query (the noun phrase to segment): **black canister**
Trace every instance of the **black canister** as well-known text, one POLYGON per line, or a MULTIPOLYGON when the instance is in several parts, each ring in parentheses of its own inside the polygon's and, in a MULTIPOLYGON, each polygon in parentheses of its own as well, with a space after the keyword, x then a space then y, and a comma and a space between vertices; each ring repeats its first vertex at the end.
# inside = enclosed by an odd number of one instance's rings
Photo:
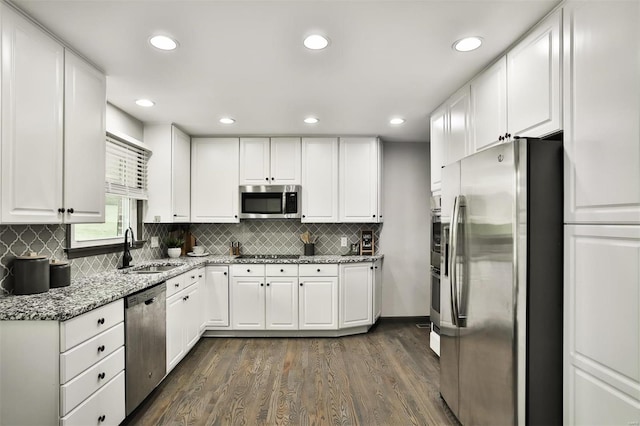
POLYGON ((305 243, 304 246, 304 255, 307 256, 314 256, 315 252, 315 244, 313 243, 305 243))
POLYGON ((48 292, 50 280, 49 261, 47 257, 33 253, 28 255, 16 257, 13 264, 14 286, 13 295, 24 295, 48 292))
POLYGON ((64 262, 60 261, 52 260, 49 265, 50 271, 50 288, 56 288, 68 286, 70 285, 70 266, 68 262, 64 262))

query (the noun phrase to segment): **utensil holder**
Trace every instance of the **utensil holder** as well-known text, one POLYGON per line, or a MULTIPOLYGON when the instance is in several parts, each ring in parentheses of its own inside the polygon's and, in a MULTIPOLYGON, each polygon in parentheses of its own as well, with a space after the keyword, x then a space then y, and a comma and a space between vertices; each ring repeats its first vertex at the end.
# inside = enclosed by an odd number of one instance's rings
POLYGON ((313 243, 305 243, 304 246, 304 255, 307 256, 313 256, 315 253, 315 244, 313 243))

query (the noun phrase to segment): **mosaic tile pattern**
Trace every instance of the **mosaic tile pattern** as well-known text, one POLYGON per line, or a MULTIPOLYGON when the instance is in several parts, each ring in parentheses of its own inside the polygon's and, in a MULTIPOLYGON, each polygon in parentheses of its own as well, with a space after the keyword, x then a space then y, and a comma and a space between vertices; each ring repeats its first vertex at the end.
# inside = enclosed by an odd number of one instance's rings
POLYGON ((299 235, 308 230, 312 235, 318 236, 315 249, 316 255, 324 255, 345 254, 349 249, 340 246, 340 237, 347 236, 349 244, 359 242, 361 230, 373 230, 375 238, 375 253, 379 251, 380 224, 304 224, 298 221, 282 219, 284 220, 258 220, 242 221, 238 224, 192 224, 190 228, 191 233, 195 236, 198 244, 205 246, 206 252, 217 255, 228 254, 231 241, 240 241, 242 254, 303 254, 303 245, 299 235))
MULTIPOLYGON (((235 224, 190 224, 190 231, 196 238, 199 245, 204 245, 208 254, 219 255, 229 254, 230 241, 240 241, 242 254, 303 254, 303 244, 298 236, 307 230, 313 235, 318 236, 315 249, 315 255, 337 255, 346 253, 348 248, 340 247, 340 237, 346 236, 350 244, 359 241, 361 230, 373 230, 375 237, 375 253, 379 252, 380 224, 306 224, 293 220, 250 220, 235 224)), ((61 260, 67 260, 64 250, 66 246, 66 232, 65 225, 0 225, 0 293, 7 293, 13 288, 12 263, 15 256, 31 251, 61 260)), ((72 280, 116 269, 122 253, 107 254, 70 260, 72 275, 72 280)), ((162 242, 159 248, 151 248, 147 243, 143 249, 132 250, 133 264, 166 257, 166 248, 162 242)), ((152 236, 159 236, 161 242, 168 233, 172 225, 166 224, 145 224, 143 228, 143 239, 147 240, 152 236)))

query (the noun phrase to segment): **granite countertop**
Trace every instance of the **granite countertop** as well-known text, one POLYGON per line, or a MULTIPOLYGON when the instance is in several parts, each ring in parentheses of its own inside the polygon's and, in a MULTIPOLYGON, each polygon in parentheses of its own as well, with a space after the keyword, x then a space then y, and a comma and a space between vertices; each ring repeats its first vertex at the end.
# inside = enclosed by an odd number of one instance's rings
POLYGON ((47 292, 38 294, 17 296, 11 295, 0 297, 0 320, 47 320, 64 321, 72 318, 186 272, 197 267, 202 267, 208 264, 232 264, 236 263, 271 264, 354 263, 381 259, 384 255, 366 256, 347 256, 333 255, 301 256, 297 259, 239 259, 233 256, 212 255, 199 257, 181 257, 177 259, 160 259, 136 264, 130 271, 115 270, 73 280, 70 286, 51 289, 47 292), (165 272, 150 274, 134 274, 130 272, 138 267, 148 265, 176 265, 177 267, 165 272))

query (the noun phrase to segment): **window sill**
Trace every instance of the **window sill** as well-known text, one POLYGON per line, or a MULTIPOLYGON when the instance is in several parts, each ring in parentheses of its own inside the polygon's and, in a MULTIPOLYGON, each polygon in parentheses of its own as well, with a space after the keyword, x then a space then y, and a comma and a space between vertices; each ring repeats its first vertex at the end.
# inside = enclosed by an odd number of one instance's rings
MULTIPOLYGON (((67 259, 72 259, 120 252, 121 254, 123 251, 123 243, 118 243, 116 244, 111 244, 107 245, 86 247, 78 248, 65 248, 64 250, 67 255, 67 259)), ((143 248, 147 240, 138 240, 132 245, 131 249, 136 249, 143 248)))

